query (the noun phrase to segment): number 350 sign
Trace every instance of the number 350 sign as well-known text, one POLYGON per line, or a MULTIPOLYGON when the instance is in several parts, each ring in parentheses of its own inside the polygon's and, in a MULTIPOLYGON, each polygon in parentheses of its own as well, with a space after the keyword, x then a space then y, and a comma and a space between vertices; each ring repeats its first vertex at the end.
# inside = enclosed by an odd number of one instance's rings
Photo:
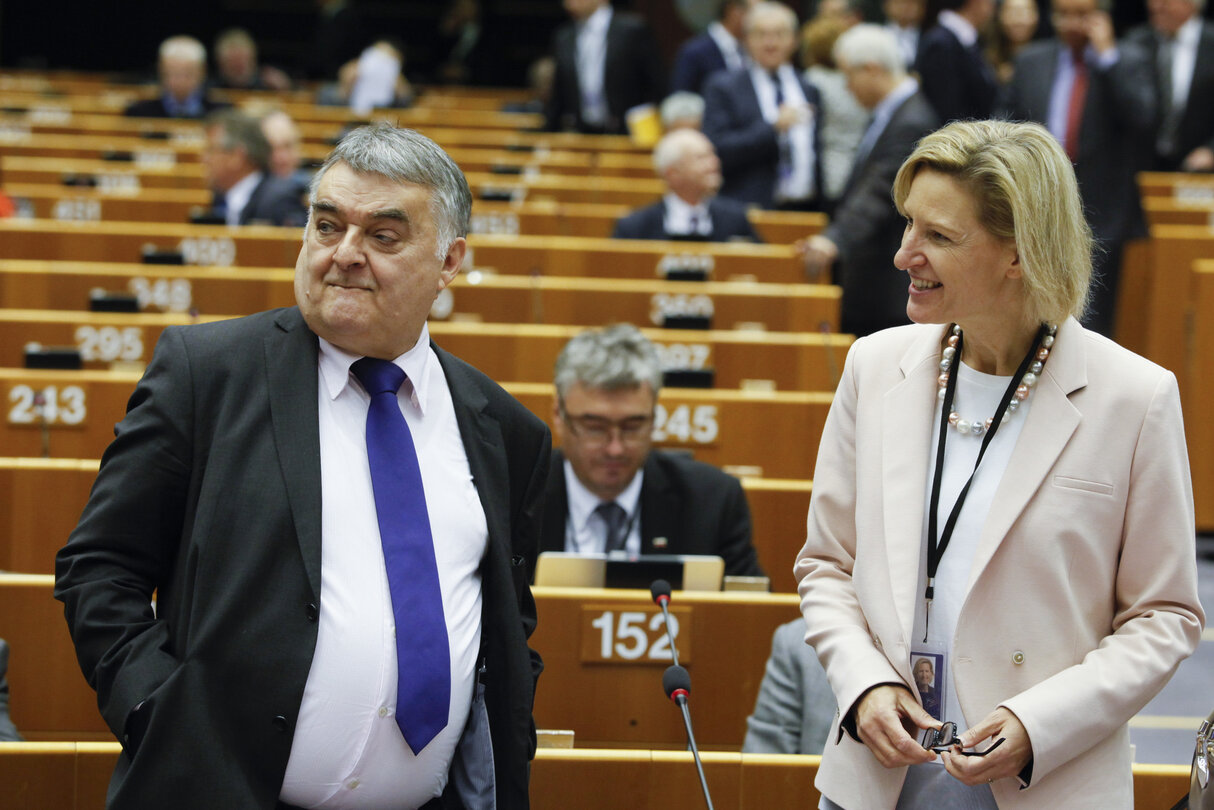
MULTIPOLYGON (((672 662, 672 655, 660 609, 642 610, 618 610, 619 606, 585 605, 582 609, 581 634, 581 661, 586 662, 628 664, 654 664, 667 665, 672 662)), ((691 663, 691 610, 687 607, 672 607, 670 611, 671 629, 675 637, 681 663, 691 663)))

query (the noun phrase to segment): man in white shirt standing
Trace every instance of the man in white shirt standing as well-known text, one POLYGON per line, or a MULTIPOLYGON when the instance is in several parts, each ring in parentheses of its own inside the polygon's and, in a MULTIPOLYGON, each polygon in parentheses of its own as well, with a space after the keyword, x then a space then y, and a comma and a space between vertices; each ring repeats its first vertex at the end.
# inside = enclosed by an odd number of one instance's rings
POLYGON ((820 94, 798 74, 791 61, 796 48, 797 18, 793 11, 779 2, 760 2, 753 6, 746 17, 744 38, 752 63, 748 70, 718 73, 710 78, 704 88, 705 108, 703 130, 714 145, 722 163, 724 181, 720 194, 763 207, 796 210, 815 210, 819 205, 821 184, 818 141, 820 94))
POLYGON ((586 133, 623 134, 627 132, 627 113, 631 109, 648 104, 658 104, 665 94, 666 78, 655 36, 643 19, 633 14, 616 12, 608 0, 564 0, 564 6, 572 20, 555 33, 553 49, 556 64, 553 88, 546 111, 547 129, 554 131, 578 131, 586 133))
POLYGON ((111 810, 246 808, 459 808, 528 808, 528 762, 536 747, 531 709, 541 661, 526 645, 537 618, 525 574, 536 550, 551 438, 544 424, 484 375, 430 343, 426 318, 435 297, 454 279, 465 255, 471 195, 461 171, 436 144, 414 132, 381 124, 349 133, 319 171, 311 189, 311 211, 295 273, 296 306, 223 322, 166 330, 107 451, 90 502, 57 562, 56 597, 63 601, 80 662, 110 728, 123 745, 107 799, 111 810))
POLYGON ((1147 0, 1149 24, 1135 29, 1127 35, 1126 41, 1144 49, 1155 67, 1154 72, 1158 114, 1154 168, 1159 171, 1214 171, 1214 25, 1200 18, 1205 0, 1147 0))

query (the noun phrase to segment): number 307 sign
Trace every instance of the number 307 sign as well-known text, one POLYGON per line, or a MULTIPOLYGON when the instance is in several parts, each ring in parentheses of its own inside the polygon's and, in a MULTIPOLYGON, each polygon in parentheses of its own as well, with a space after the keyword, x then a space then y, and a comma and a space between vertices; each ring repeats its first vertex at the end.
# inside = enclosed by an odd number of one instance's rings
MULTIPOLYGON (((589 663, 646 664, 670 665, 673 659, 664 621, 660 609, 640 610, 618 610, 619 606, 585 605, 582 609, 581 634, 581 661, 589 663)), ((670 611, 671 629, 675 637, 681 665, 692 661, 691 637, 691 609, 687 607, 672 607, 670 611)))

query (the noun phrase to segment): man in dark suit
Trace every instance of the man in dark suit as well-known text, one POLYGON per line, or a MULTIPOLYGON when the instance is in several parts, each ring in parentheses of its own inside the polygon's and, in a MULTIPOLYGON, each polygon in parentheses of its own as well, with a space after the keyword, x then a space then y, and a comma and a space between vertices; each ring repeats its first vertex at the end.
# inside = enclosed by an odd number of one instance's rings
POLYGON ((174 36, 165 40, 159 48, 158 71, 160 79, 161 93, 158 97, 134 102, 126 108, 125 115, 135 117, 202 118, 216 110, 230 105, 212 100, 207 96, 205 87, 206 69, 206 48, 197 40, 188 36, 174 36))
POLYGON ((308 214, 303 197, 303 188, 298 181, 278 176, 270 170, 271 149, 258 120, 234 110, 224 110, 209 116, 206 126, 206 143, 203 154, 209 184, 215 196, 211 214, 230 225, 265 224, 281 226, 302 226, 308 214))
POLYGON ((7 670, 9 654, 9 648, 6 641, 0 638, 0 742, 19 742, 23 739, 9 716, 9 690, 7 682, 7 670))
POLYGON ((717 17, 704 32, 693 37, 683 44, 676 55, 672 71, 671 92, 684 91, 701 94, 706 79, 712 74, 722 70, 741 70, 745 65, 745 52, 741 41, 745 16, 752 0, 720 0, 717 17))
POLYGON ((936 128, 940 122, 915 81, 906 74, 898 41, 889 30, 873 24, 860 24, 843 33, 834 46, 835 61, 848 80, 848 87, 859 103, 874 114, 871 122, 861 139, 853 168, 827 230, 800 244, 810 278, 818 278, 837 261, 838 271, 835 281, 842 286, 841 328, 845 332, 861 336, 907 322, 907 282, 892 262, 901 242, 905 221, 895 207, 890 193, 896 173, 919 139, 936 128))
POLYGON ((688 129, 678 129, 664 136, 654 149, 655 169, 665 182, 668 190, 662 201, 633 212, 617 220, 613 234, 614 238, 662 240, 727 241, 734 240, 761 241, 747 217, 747 206, 736 201, 716 196, 721 183, 720 163, 710 141, 700 132, 688 129))
POLYGON ((1010 119, 1035 121, 1046 125, 1065 147, 1074 164, 1086 215, 1098 244, 1093 260, 1094 282, 1084 325, 1111 337, 1114 331, 1116 299, 1123 246, 1127 241, 1148 235, 1135 174, 1149 166, 1156 103, 1152 91, 1152 66, 1142 49, 1128 42, 1115 43, 1108 0, 1054 0, 1052 15, 1056 38, 1029 44, 1016 59, 1006 113, 1010 119))
POLYGON ((1161 171, 1214 171, 1214 24, 1201 18, 1204 0, 1147 0, 1149 24, 1133 29, 1124 39, 1145 50, 1149 65, 1154 66, 1152 80, 1158 105, 1154 169, 1161 171))
POLYGON ((437 145, 414 132, 382 124, 349 133, 321 169, 295 274, 297 306, 219 323, 166 329, 104 457, 89 503, 57 561, 57 588, 83 671, 97 692, 100 711, 123 747, 108 793, 110 810, 143 809, 340 807, 527 808, 528 761, 534 753, 533 694, 542 663, 526 644, 537 620, 525 573, 536 551, 551 444, 545 425, 481 373, 430 343, 425 319, 435 297, 454 278, 465 255, 471 196, 461 171, 437 145), (406 672, 433 679, 429 691, 406 681, 406 672), (413 563, 402 570, 402 549, 413 563))
POLYGON ((794 11, 778 2, 761 2, 752 7, 745 20, 745 43, 753 63, 748 70, 715 73, 707 82, 704 89, 705 107, 703 130, 715 147, 723 168, 721 195, 767 208, 812 210, 818 207, 821 184, 819 149, 820 96, 817 89, 803 79, 790 62, 796 47, 797 20, 794 11))
POLYGON ((577 131, 591 133, 624 134, 628 132, 626 114, 632 108, 647 104, 657 104, 665 94, 666 78, 655 36, 644 20, 634 14, 615 12, 608 0, 564 0, 565 9, 573 19, 555 33, 553 52, 556 62, 553 88, 546 111, 547 129, 554 131, 577 131))
POLYGON ((923 92, 932 105, 941 121, 947 123, 953 120, 989 118, 994 108, 998 86, 994 70, 984 56, 979 34, 989 23, 995 11, 995 0, 943 0, 937 19, 926 27, 920 38, 916 66, 923 92))
POLYGON ((656 348, 633 325, 619 324, 605 329, 584 331, 568 343, 557 360, 554 377, 557 394, 552 418, 562 450, 554 452, 548 483, 540 550, 591 553, 622 550, 630 554, 693 554, 722 556, 726 575, 763 575, 751 537, 750 512, 739 481, 711 466, 680 456, 651 449, 655 412, 662 376, 656 348))

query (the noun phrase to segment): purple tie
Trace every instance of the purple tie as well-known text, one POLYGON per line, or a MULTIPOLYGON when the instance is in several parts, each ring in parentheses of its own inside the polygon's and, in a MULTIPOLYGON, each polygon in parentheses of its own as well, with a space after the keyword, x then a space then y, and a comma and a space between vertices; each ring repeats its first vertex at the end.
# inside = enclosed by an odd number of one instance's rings
POLYGON ((414 443, 398 402, 397 393, 406 376, 403 370, 391 362, 365 357, 354 363, 351 369, 371 397, 366 426, 366 441, 375 502, 396 628, 398 672, 396 720, 411 750, 417 755, 448 723, 450 696, 450 653, 426 500, 414 443))

